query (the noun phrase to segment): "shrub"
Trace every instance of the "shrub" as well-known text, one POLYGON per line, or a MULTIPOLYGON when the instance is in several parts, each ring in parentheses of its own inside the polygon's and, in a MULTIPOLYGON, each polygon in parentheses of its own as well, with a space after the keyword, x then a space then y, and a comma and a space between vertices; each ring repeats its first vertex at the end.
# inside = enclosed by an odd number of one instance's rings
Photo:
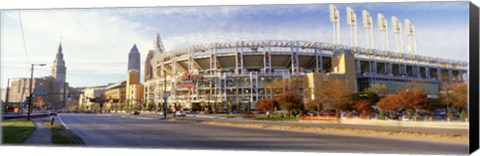
POLYGON ((463 109, 460 115, 460 121, 466 121, 467 117, 467 112, 464 110, 463 109))
POLYGON ((384 120, 385 118, 385 113, 382 109, 382 111, 380 111, 379 116, 378 114, 377 119, 384 120))

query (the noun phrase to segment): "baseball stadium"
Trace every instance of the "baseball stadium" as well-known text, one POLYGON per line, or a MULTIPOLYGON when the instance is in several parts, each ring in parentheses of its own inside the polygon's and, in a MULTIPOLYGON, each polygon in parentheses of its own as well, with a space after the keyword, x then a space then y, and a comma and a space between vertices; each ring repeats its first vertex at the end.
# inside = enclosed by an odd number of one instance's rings
MULTIPOLYGON (((435 97, 440 92, 442 82, 467 82, 467 62, 442 58, 418 55, 416 47, 414 24, 409 19, 404 20, 405 32, 402 31, 402 24, 398 18, 392 16, 392 29, 396 36, 397 50, 390 50, 388 40, 388 22, 382 14, 378 14, 378 27, 383 36, 383 49, 374 49, 373 36, 373 20, 367 11, 362 11, 363 22, 369 47, 358 47, 357 21, 355 13, 351 8, 347 8, 347 18, 352 40, 351 44, 340 44, 339 12, 335 5, 330 5, 330 18, 334 31, 334 43, 327 43, 311 41, 287 40, 256 40, 225 42, 217 42, 206 44, 194 45, 165 52, 158 33, 154 42, 154 55, 146 60, 145 72, 147 76, 144 85, 145 100, 150 102, 163 103, 165 98, 169 106, 178 105, 185 109, 198 110, 203 103, 214 104, 225 107, 229 104, 239 107, 255 109, 255 103, 262 99, 274 97, 281 93, 274 91, 269 84, 276 80, 284 80, 289 84, 281 87, 290 88, 290 78, 312 78, 312 73, 320 73, 326 75, 341 75, 341 79, 346 81, 349 89, 355 92, 360 92, 376 84, 382 84, 394 91, 400 86, 412 82, 421 83, 430 97, 435 97), (407 51, 402 50, 404 46, 402 42, 404 33, 408 38, 407 51)), ((301 91, 308 90, 304 87, 301 91)))

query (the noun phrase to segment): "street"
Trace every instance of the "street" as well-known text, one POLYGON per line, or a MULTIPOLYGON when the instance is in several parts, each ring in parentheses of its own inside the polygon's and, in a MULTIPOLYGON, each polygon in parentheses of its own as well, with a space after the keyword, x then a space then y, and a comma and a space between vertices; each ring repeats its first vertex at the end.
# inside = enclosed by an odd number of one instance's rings
POLYGON ((360 137, 289 131, 273 130, 209 125, 197 123, 176 121, 169 121, 154 119, 144 119, 133 117, 129 117, 112 114, 60 114, 59 116, 66 126, 76 134, 83 139, 84 143, 90 147, 121 147, 154 148, 197 149, 255 150, 258 151, 297 151, 338 152, 398 153, 413 154, 467 154, 468 148, 468 144, 453 144, 429 142, 399 140, 368 137, 360 137))

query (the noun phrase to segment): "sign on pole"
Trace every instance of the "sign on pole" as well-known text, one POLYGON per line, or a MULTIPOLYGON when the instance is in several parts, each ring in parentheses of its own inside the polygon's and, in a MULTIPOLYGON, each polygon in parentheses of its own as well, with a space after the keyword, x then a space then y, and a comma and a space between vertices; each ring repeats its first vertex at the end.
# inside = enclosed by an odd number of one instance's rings
POLYGON ((168 98, 168 93, 163 93, 163 98, 166 103, 168 98))
POLYGON ((38 96, 47 96, 47 89, 44 89, 34 88, 33 93, 33 95, 38 96))

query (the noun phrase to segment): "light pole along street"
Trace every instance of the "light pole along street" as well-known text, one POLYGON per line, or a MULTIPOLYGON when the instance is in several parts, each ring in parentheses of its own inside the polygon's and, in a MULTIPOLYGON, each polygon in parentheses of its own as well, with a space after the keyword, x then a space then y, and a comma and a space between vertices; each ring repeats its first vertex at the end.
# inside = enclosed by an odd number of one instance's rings
POLYGON ((166 81, 167 83, 166 78, 166 73, 167 72, 163 71, 164 77, 164 84, 163 97, 164 101, 163 108, 163 115, 165 120, 167 116, 167 102, 168 94, 166 92, 166 81))
POLYGON ((28 104, 27 120, 28 121, 30 120, 31 108, 31 102, 33 94, 32 89, 34 68, 35 65, 41 66, 45 66, 47 64, 30 64, 32 65, 31 68, 31 75, 29 87, 29 94, 30 92, 28 104))

